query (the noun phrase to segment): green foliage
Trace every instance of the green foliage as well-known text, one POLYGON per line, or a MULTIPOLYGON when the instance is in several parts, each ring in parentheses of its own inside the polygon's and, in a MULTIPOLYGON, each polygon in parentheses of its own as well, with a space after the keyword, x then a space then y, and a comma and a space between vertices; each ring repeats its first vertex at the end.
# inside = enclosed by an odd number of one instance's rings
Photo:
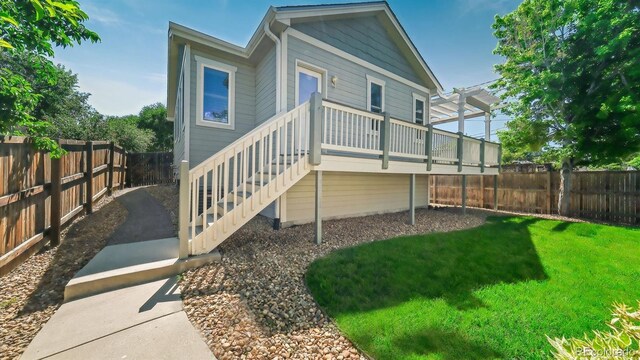
POLYGON ((143 107, 138 116, 138 127, 153 131, 155 140, 147 151, 170 151, 173 147, 173 123, 167 121, 167 113, 165 105, 161 103, 157 103, 143 107))
POLYGON ((640 358, 640 301, 638 310, 634 312, 629 306, 622 304, 615 304, 613 310, 613 318, 608 325, 610 329, 609 331, 594 331, 594 337, 589 337, 586 333, 583 339, 573 338, 567 339, 563 337, 551 339, 552 338, 546 337, 555 350, 553 354, 555 359, 560 360, 571 360, 581 358, 600 358, 605 359, 640 358))
POLYGON ((11 70, 8 65, 0 71, 0 131, 5 134, 27 135, 32 137, 37 148, 52 152, 52 156, 59 156, 63 152, 47 134, 49 127, 47 121, 38 117, 38 111, 43 96, 37 91, 39 86, 44 84, 53 87, 57 82, 55 65, 46 57, 54 56, 53 45, 64 47, 80 43, 84 40, 95 42, 99 40, 99 36, 81 24, 89 18, 80 8, 77 1, 69 0, 0 0, 0 51, 4 62, 11 57, 16 57, 24 61, 24 66, 32 71, 27 75, 15 69, 11 70))
POLYGON ((504 90, 503 97, 509 103, 503 111, 513 117, 506 130, 499 133, 506 159, 534 159, 549 151, 557 160, 574 159, 589 164, 606 164, 619 161, 640 150, 640 14, 640 4, 636 1, 600 0, 525 0, 515 11, 504 16, 496 16, 493 27, 499 44, 494 52, 507 60, 495 68, 502 78, 492 86, 504 90))
POLYGON ((152 147, 155 138, 152 130, 138 127, 138 121, 137 116, 133 115, 121 117, 110 117, 106 119, 107 133, 101 138, 116 142, 128 151, 135 152, 143 152, 147 151, 152 147))
POLYGON ((311 264, 305 276, 306 283, 315 299, 336 322, 341 331, 360 348, 376 359, 548 359, 552 349, 544 334, 554 337, 567 336, 575 337, 592 330, 607 330, 601 320, 610 315, 610 304, 617 301, 628 303, 640 298, 640 267, 629 265, 637 263, 637 255, 640 250, 640 229, 585 223, 572 223, 525 217, 492 217, 483 225, 469 230, 408 236, 373 242, 350 248, 337 250, 311 264))

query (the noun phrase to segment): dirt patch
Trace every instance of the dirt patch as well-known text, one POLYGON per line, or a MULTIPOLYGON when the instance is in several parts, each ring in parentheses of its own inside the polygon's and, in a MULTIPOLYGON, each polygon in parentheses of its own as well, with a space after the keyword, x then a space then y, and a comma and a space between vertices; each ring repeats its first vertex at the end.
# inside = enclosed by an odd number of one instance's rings
POLYGON ((17 359, 38 332, 63 302, 65 286, 74 275, 80 269, 104 247, 110 235, 125 219, 127 215, 126 209, 111 197, 106 197, 94 206, 94 213, 76 220, 63 232, 61 244, 57 247, 46 246, 39 252, 0 279, 0 359, 17 359))
POLYGON ((220 359, 255 358, 275 359, 280 358, 312 359, 321 358, 331 359, 364 358, 362 354, 343 336, 327 316, 322 312, 305 286, 304 275, 311 262, 337 249, 402 235, 449 231, 474 227, 484 223, 485 212, 470 211, 468 215, 461 215, 459 209, 428 210, 422 208, 416 212, 416 226, 407 225, 408 212, 328 221, 324 221, 324 241, 321 246, 314 243, 314 225, 310 224, 274 231, 266 218, 258 217, 248 223, 220 246, 223 257, 222 262, 192 270, 184 274, 181 284, 185 309, 192 323, 200 330, 215 355, 220 359))

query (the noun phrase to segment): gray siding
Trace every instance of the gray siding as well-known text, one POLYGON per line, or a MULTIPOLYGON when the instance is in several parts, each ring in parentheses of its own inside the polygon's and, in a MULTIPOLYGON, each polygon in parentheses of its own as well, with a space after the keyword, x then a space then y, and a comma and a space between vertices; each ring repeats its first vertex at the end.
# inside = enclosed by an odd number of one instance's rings
POLYGON ((385 81, 385 110, 393 117, 401 120, 412 121, 413 115, 412 92, 418 93, 426 97, 427 94, 414 88, 335 55, 289 35, 288 42, 288 55, 287 102, 289 110, 294 107, 295 97, 295 76, 296 58, 303 61, 327 70, 329 79, 336 75, 338 79, 336 87, 332 86, 329 80, 326 98, 343 104, 362 109, 366 109, 367 98, 366 83, 367 85, 366 74, 370 75, 385 81))
POLYGON ((256 66, 256 126, 270 118, 276 114, 276 53, 275 46, 272 46, 270 50, 266 53, 264 57, 256 66))
POLYGON ((305 22, 292 25, 292 27, 304 33, 378 66, 417 83, 422 83, 407 60, 402 54, 381 23, 375 16, 368 16, 334 20, 305 22))
POLYGON ((218 52, 207 53, 192 49, 191 64, 191 79, 190 124, 189 159, 191 168, 200 163, 254 128, 256 115, 256 74, 255 69, 250 63, 238 61, 231 57, 218 52), (237 67, 235 90, 235 130, 230 130, 196 125, 196 103, 197 67, 195 59, 196 55, 232 65, 237 67))

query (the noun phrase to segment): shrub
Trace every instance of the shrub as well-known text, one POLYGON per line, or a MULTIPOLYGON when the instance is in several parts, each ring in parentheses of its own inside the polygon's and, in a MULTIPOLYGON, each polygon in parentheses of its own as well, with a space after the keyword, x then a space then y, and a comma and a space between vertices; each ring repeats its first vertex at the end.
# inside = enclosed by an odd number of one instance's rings
POLYGON ((594 331, 594 336, 590 338, 586 333, 584 339, 570 338, 547 338, 555 350, 553 354, 556 359, 560 360, 587 359, 591 358, 604 359, 619 359, 640 358, 640 302, 638 302, 638 309, 634 312, 632 308, 623 304, 614 304, 613 317, 609 324, 610 330, 609 332, 594 331))

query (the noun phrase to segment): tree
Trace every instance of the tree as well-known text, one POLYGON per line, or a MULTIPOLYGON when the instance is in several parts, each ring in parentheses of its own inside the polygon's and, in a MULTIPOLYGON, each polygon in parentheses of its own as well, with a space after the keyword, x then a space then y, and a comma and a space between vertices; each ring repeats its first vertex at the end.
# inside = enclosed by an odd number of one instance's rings
MULTIPOLYGON (((43 83, 55 86, 55 65, 47 58, 54 55, 53 45, 64 47, 79 44, 85 40, 95 42, 99 41, 99 36, 81 24, 89 18, 80 8, 78 2, 73 0, 0 0, 0 50, 5 57, 5 52, 9 52, 11 56, 22 56, 30 62, 34 71, 32 75, 43 83)), ((33 85, 26 77, 3 66, 0 70, 0 133, 7 134, 28 135, 32 137, 37 148, 53 152, 52 156, 60 156, 63 152, 54 141, 46 135, 48 127, 46 120, 37 118, 34 113, 43 95, 36 92, 33 85)))
POLYGON ((117 117, 109 117, 106 119, 107 127, 107 135, 102 139, 113 141, 122 146, 128 151, 135 152, 144 152, 149 150, 153 144, 155 139, 153 131, 151 130, 138 127, 138 117, 135 115, 127 115, 129 116, 117 117))
POLYGON ((562 163, 559 213, 568 216, 572 169, 576 163, 604 164, 627 159, 640 150, 640 12, 640 3, 636 0, 525 0, 515 11, 504 16, 497 16, 493 26, 498 45, 494 52, 506 59, 505 63, 494 66, 501 77, 493 86, 503 90, 502 97, 508 103, 504 111, 514 118, 498 136, 503 141, 506 153, 535 155, 550 150, 562 163))
POLYGON ((173 123, 167 121, 167 113, 165 105, 161 103, 157 103, 143 107, 138 116, 138 127, 153 131, 155 139, 149 150, 152 151, 168 151, 172 149, 173 145, 173 123))

